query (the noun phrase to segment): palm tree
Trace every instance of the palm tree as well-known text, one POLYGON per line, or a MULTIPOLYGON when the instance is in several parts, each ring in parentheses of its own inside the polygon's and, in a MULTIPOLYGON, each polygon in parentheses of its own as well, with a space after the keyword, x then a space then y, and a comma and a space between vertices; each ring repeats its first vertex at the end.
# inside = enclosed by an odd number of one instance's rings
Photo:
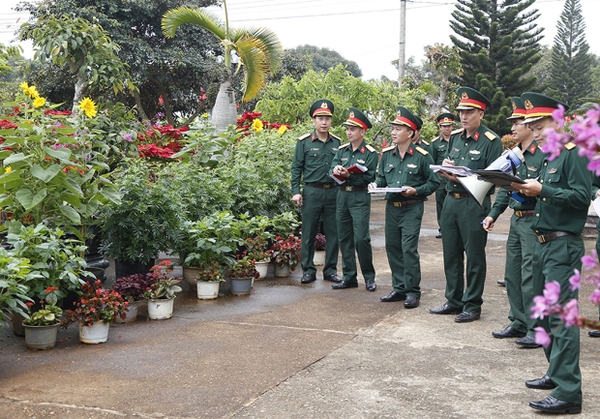
POLYGON ((232 85, 233 76, 243 68, 244 74, 244 94, 242 100, 247 101, 257 96, 266 83, 266 78, 269 72, 274 73, 279 65, 282 52, 280 43, 275 33, 265 28, 246 28, 234 29, 229 27, 226 1, 223 1, 225 12, 225 25, 220 21, 218 17, 204 10, 181 7, 170 10, 162 17, 162 28, 164 35, 168 38, 174 37, 177 30, 183 24, 195 24, 209 31, 219 39, 224 49, 224 60, 226 75, 220 85, 218 94, 212 114, 212 120, 219 132, 224 131, 228 125, 235 124, 237 116, 234 91, 232 85), (232 56, 234 52, 239 56, 239 61, 234 71, 232 67, 232 56))

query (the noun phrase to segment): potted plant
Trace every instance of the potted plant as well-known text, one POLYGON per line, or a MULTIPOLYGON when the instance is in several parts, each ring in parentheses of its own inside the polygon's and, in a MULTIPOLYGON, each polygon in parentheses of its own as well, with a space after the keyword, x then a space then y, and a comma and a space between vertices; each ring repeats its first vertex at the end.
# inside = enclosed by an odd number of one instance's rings
POLYGON ((255 279, 262 279, 266 278, 271 257, 271 252, 269 248, 269 242, 263 235, 259 235, 252 238, 248 238, 243 242, 244 254, 255 261, 256 265, 256 269, 260 275, 255 279))
POLYGON ((231 285, 231 293, 234 295, 249 295, 252 288, 254 278, 258 277, 258 273, 256 270, 256 265, 254 260, 247 256, 244 256, 237 259, 230 268, 229 273, 229 277, 231 285))
POLYGON ((197 285, 197 297, 200 299, 218 299, 220 283, 225 281, 224 276, 224 268, 220 263, 215 260, 206 263, 199 267, 196 279, 197 285))
POLYGON ((144 300, 144 294, 156 280, 154 276, 150 273, 144 274, 135 274, 117 278, 112 286, 112 290, 119 292, 123 298, 128 301, 128 310, 124 319, 117 318, 117 321, 128 322, 132 322, 136 320, 140 302, 144 300))
POLYGON ((100 280, 85 282, 81 287, 80 296, 78 300, 74 303, 75 307, 64 311, 64 318, 61 325, 65 328, 75 322, 79 322, 79 338, 82 343, 92 344, 103 343, 108 340, 109 326, 118 317, 124 318, 127 309, 128 303, 119 293, 113 290, 106 290, 102 288, 102 284, 100 280))
POLYGON ((301 248, 301 240, 292 234, 286 237, 277 236, 271 248, 271 256, 272 260, 275 264, 275 277, 287 277, 291 271, 294 271, 299 261, 301 248))
MULTIPOLYGON (((34 350, 46 350, 54 347, 57 340, 57 333, 60 322, 60 317, 63 312, 61 308, 56 305, 58 300, 57 292, 59 288, 51 286, 44 290, 46 298, 40 301, 40 308, 33 312, 29 312, 28 317, 22 323, 25 333, 25 342, 27 349, 34 350)), ((34 302, 27 302, 26 305, 30 310, 34 306, 34 302)))
POLYGON ((313 262, 315 266, 319 266, 324 265, 325 257, 326 236, 322 233, 317 233, 314 243, 314 253, 313 262))
POLYGON ((180 278, 172 278, 168 275, 172 273, 173 268, 170 260, 164 260, 151 268, 151 274, 154 278, 155 282, 145 292, 143 297, 147 299, 148 305, 148 318, 156 320, 168 319, 172 317, 173 310, 176 293, 182 291, 182 288, 178 285, 181 280, 180 278))

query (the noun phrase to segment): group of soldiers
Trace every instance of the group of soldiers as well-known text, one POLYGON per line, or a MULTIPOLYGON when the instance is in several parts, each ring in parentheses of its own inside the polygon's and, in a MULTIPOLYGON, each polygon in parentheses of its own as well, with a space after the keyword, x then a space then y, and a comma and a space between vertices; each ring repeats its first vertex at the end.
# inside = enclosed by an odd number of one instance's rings
POLYGON ((508 208, 513 209, 506 251, 505 281, 510 308, 508 317, 512 321, 504 330, 491 333, 495 338, 514 338, 521 347, 540 347, 535 338, 535 327, 541 327, 552 336, 550 343, 544 350, 550 365, 544 377, 526 381, 526 387, 553 390, 546 399, 529 402, 532 408, 549 413, 580 413, 582 402, 578 327, 559 327, 560 319, 555 314, 532 320, 530 310, 534 296, 543 294, 545 283, 558 281, 563 299, 578 298, 577 290, 572 290, 569 281, 574 269, 580 270, 584 247, 582 234, 593 193, 599 194, 600 181, 593 184, 586 158, 578 155, 577 147, 571 143, 552 161, 541 149, 549 129, 562 130, 551 117, 554 111, 567 105, 545 95, 529 92, 511 99, 513 111, 508 119, 524 160, 515 173, 525 183, 511 183, 511 187, 500 188, 492 205, 493 186, 478 203, 456 173, 443 167, 467 166, 470 170, 486 170, 504 151, 498 135, 481 123, 491 103, 483 94, 469 87, 460 87, 458 91, 459 102, 457 108, 462 129, 453 130, 455 115, 444 112, 436 118, 441 134, 428 145, 419 138, 423 121, 406 107, 397 106, 395 119, 391 123, 391 145, 379 152, 364 141, 365 132, 373 125, 360 109, 350 108, 346 122, 347 144, 329 132, 334 111, 333 103, 325 99, 316 101, 309 110, 315 130, 297 140, 292 169, 291 184, 294 202, 302 208, 302 284, 316 281, 316 269, 313 262, 314 240, 321 224, 326 238, 326 254, 322 279, 333 282, 332 289, 358 288, 357 255, 367 291, 377 290, 369 229, 371 202, 369 192, 386 191, 385 244, 392 275, 393 291, 379 299, 383 302, 403 301, 404 308, 419 307, 421 274, 418 244, 425 200, 435 192, 439 231, 437 237, 442 239, 444 270, 446 280, 445 303, 429 312, 438 315, 456 315, 455 322, 466 323, 480 319, 487 265, 485 250, 488 235, 498 217, 508 208), (342 278, 337 275, 338 248, 342 257, 342 278))

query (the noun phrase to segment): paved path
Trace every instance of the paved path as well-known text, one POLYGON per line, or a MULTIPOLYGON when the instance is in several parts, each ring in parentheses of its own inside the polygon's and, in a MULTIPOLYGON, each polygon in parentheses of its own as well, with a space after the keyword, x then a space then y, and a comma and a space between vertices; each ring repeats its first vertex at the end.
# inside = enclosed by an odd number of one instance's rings
MULTIPOLYGON (((47 418, 75 419, 158 418, 182 419, 201 418, 430 418, 535 418, 540 416, 527 406, 528 401, 543 399, 548 392, 526 389, 523 381, 544 374, 547 364, 541 349, 519 349, 512 340, 493 339, 490 332, 506 327, 508 306, 504 288, 495 285, 503 274, 505 243, 509 216, 502 216, 488 243, 488 274, 481 320, 470 324, 456 324, 451 316, 433 316, 427 310, 444 302, 444 281, 440 240, 433 238, 436 232, 434 202, 427 202, 420 245, 423 277, 421 307, 406 311, 400 303, 380 303, 378 298, 391 291, 391 278, 384 249, 383 230, 384 202, 375 201, 371 225, 379 289, 372 294, 361 288, 337 291, 320 279, 309 286, 299 285, 299 270, 290 279, 269 279, 256 283, 252 296, 219 298, 213 301, 199 301, 188 289, 177 298, 174 318, 167 321, 147 321, 143 315, 136 323, 112 326, 108 343, 93 346, 79 344, 76 326, 59 332, 60 341, 52 351, 32 352, 25 349, 23 340, 4 327, 0 336, 0 419, 47 418)), ((597 418, 600 411, 600 339, 591 339, 583 332, 581 364, 584 381, 584 411, 580 418, 597 418)), ((592 304, 584 302, 581 310, 590 317, 598 313, 592 304)), ((589 289, 582 293, 582 301, 591 293, 589 289)))

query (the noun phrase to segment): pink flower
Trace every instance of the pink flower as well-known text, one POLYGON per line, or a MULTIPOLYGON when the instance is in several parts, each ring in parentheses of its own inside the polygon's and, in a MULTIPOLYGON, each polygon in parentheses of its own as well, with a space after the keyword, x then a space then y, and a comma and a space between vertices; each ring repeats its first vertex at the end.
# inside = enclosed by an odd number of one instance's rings
POLYGON ((596 288, 592 293, 589 298, 590 301, 596 305, 599 305, 600 303, 600 289, 596 288))
POLYGON ((578 303, 577 299, 571 299, 568 303, 563 306, 563 311, 559 316, 561 320, 564 320, 566 328, 567 327, 579 324, 579 318, 578 303))
POLYGON ((581 274, 579 270, 575 269, 574 270, 574 275, 572 275, 569 279, 571 286, 569 287, 572 292, 581 288, 581 274))
POLYGON ((549 306, 546 299, 542 296, 535 296, 533 299, 535 305, 531 309, 532 313, 531 318, 536 319, 543 319, 548 312, 549 306))
POLYGON ((541 327, 535 327, 534 329, 536 333, 535 334, 535 342, 538 344, 544 346, 542 347, 547 347, 551 343, 551 339, 548 333, 541 327))
POLYGON ((597 266, 597 255, 596 250, 592 250, 592 254, 590 255, 584 255, 581 259, 581 261, 583 265, 583 269, 587 271, 594 270, 597 266))
POLYGON ((550 305, 555 304, 559 300, 561 288, 559 283, 557 281, 553 281, 545 284, 543 294, 547 301, 547 304, 550 305))

